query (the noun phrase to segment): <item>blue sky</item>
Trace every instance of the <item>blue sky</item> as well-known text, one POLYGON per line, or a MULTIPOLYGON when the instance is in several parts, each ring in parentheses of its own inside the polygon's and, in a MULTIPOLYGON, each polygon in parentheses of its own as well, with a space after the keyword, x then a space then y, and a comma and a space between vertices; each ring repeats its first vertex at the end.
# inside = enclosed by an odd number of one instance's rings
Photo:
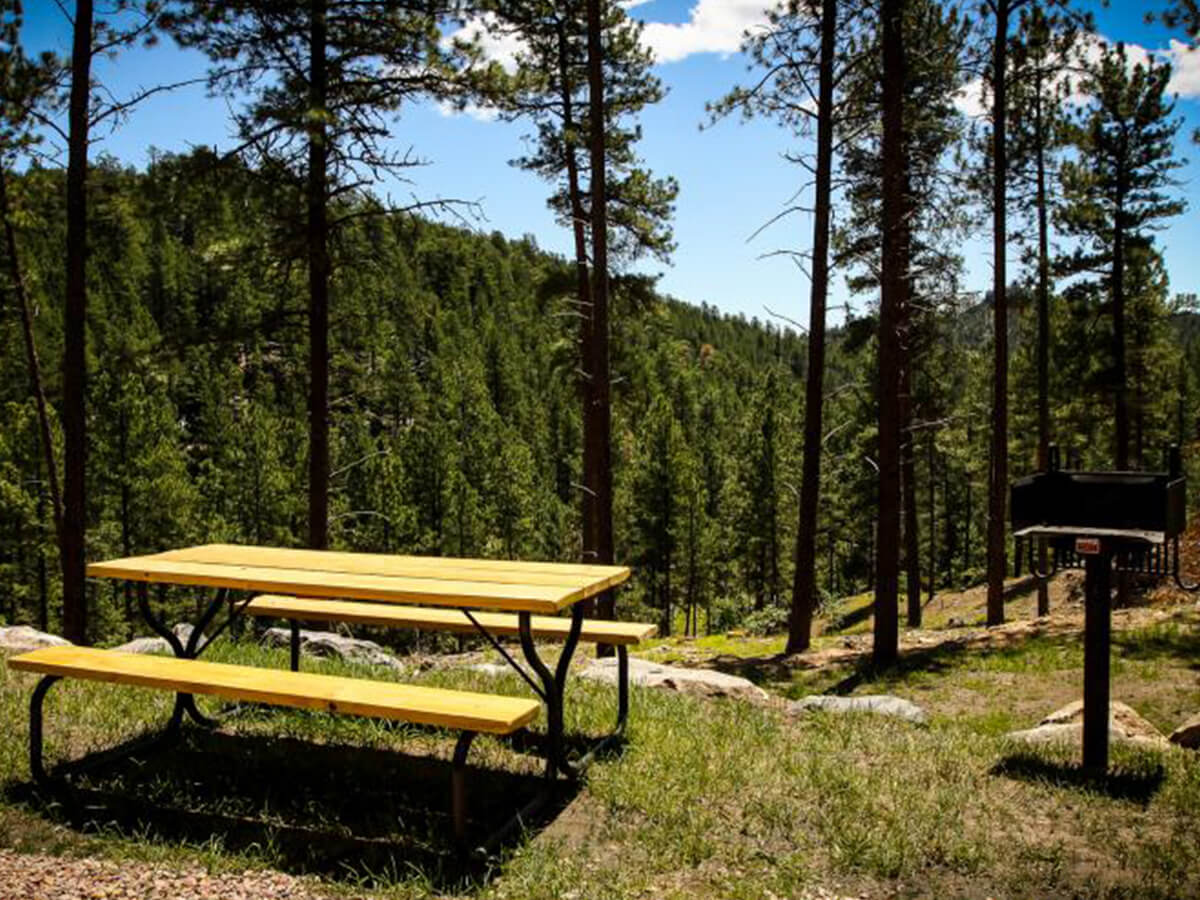
MULTIPOLYGON (((727 312, 768 319, 768 310, 803 321, 807 318, 808 282, 790 258, 768 256, 773 250, 806 248, 811 224, 806 216, 790 216, 749 241, 750 236, 785 205, 803 183, 803 172, 782 155, 805 144, 769 122, 727 120, 701 131, 707 103, 747 77, 746 60, 737 50, 742 32, 762 21, 761 0, 633 0, 631 14, 647 22, 644 37, 659 61, 654 69, 669 91, 664 101, 643 114, 642 156, 655 174, 675 176, 681 186, 674 225, 678 248, 670 265, 650 264, 644 270, 662 273, 661 290, 690 302, 708 302, 727 312)), ((382 184, 379 190, 401 203, 417 198, 451 197, 478 201, 486 218, 476 227, 515 236, 531 233, 544 249, 567 253, 570 235, 554 222, 545 205, 547 185, 507 163, 523 152, 522 136, 528 128, 462 115, 446 115, 431 104, 411 105, 394 125, 394 140, 430 163, 412 171, 412 184, 382 184)), ((200 86, 152 98, 94 148, 138 167, 145 165, 150 147, 177 152, 199 144, 232 145, 225 102, 208 99, 200 86)), ((1185 120, 1179 139, 1179 156, 1200 158, 1187 136, 1200 124, 1200 52, 1188 53, 1162 26, 1144 24, 1144 11, 1159 4, 1115 0, 1106 8, 1093 4, 1100 35, 1170 56, 1176 67, 1177 114, 1185 120)), ((176 81, 204 74, 205 59, 165 42, 154 49, 130 51, 114 61, 98 61, 97 74, 118 98, 162 81, 176 81)), ((1173 292, 1200 292, 1200 168, 1191 162, 1177 174, 1191 209, 1160 232, 1173 292)), ((52 0, 27 0, 24 42, 28 48, 70 52, 69 25, 52 0)), ((984 289, 990 281, 990 234, 983 233, 964 246, 968 289, 984 289)), ((837 276, 834 303, 846 302, 845 290, 837 276)))

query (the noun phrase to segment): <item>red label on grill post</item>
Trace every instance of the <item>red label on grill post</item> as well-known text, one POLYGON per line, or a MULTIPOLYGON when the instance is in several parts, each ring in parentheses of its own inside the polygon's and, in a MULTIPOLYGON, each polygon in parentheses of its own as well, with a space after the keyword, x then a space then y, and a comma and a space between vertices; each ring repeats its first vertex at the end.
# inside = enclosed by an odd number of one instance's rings
POLYGON ((1101 551, 1100 543, 1100 538, 1090 538, 1080 537, 1075 539, 1075 551, 1080 554, 1087 555, 1098 555, 1101 551))

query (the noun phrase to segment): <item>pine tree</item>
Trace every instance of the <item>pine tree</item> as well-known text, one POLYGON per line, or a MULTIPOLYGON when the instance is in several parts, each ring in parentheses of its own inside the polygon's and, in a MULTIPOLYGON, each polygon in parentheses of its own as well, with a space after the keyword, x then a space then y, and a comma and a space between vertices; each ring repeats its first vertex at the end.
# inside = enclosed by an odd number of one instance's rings
MULTIPOLYGON (((492 5, 485 23, 496 32, 517 37, 521 43, 515 76, 505 78, 495 71, 489 99, 507 120, 529 118, 537 128, 534 153, 513 162, 556 185, 549 205, 573 233, 580 335, 580 386, 583 424, 582 549, 584 562, 613 562, 609 254, 617 266, 648 253, 666 259, 672 248, 669 219, 677 187, 672 179, 656 179, 641 166, 634 149, 641 130, 628 119, 662 97, 661 82, 649 73, 651 58, 640 42, 640 26, 621 5, 603 0, 574 0, 566 4, 527 0, 492 5)), ((596 609, 601 616, 612 617, 612 595, 604 596, 596 609)))
POLYGON ((1183 165, 1174 155, 1174 140, 1181 122, 1172 118, 1174 105, 1165 94, 1171 71, 1168 63, 1129 64, 1124 46, 1118 43, 1087 68, 1081 85, 1092 102, 1069 127, 1069 137, 1081 156, 1064 164, 1062 174, 1064 199, 1058 218, 1065 232, 1079 239, 1082 244, 1060 263, 1062 273, 1085 276, 1075 291, 1095 290, 1103 296, 1112 324, 1110 386, 1114 415, 1113 465, 1120 470, 1128 469, 1130 442, 1127 351, 1128 273, 1130 253, 1153 245, 1153 230, 1159 223, 1184 211, 1186 205, 1174 195, 1171 173, 1183 165))
POLYGON ((834 164, 834 133, 843 116, 843 96, 839 87, 853 65, 862 61, 852 40, 864 11, 861 4, 835 0, 789 0, 768 12, 768 28, 749 34, 742 45, 759 77, 751 87, 737 88, 709 108, 715 119, 739 107, 745 116, 768 116, 801 135, 816 130, 815 161, 795 156, 815 176, 811 249, 809 253, 810 290, 803 468, 787 653, 800 652, 810 647, 812 620, 817 603, 816 574, 816 541, 822 453, 826 310, 830 270, 829 265, 834 164))
POLYGON ((329 364, 329 316, 332 278, 331 240, 343 218, 330 209, 370 178, 416 165, 413 157, 385 150, 382 139, 390 133, 385 121, 412 98, 446 93, 455 52, 444 47, 438 25, 445 3, 385 5, 365 0, 332 4, 325 0, 298 4, 289 0, 224 0, 218 4, 189 0, 169 22, 179 43, 203 49, 215 62, 209 78, 212 87, 245 104, 236 117, 241 151, 267 175, 303 195, 302 239, 295 221, 282 249, 294 257, 302 244, 308 272, 309 401, 309 546, 322 549, 328 545, 330 453, 329 364))

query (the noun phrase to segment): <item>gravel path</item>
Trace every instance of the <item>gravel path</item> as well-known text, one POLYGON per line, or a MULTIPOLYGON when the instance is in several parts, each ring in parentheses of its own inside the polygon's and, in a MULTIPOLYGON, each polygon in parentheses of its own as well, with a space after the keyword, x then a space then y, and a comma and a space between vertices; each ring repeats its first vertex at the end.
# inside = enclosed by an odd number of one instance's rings
POLYGON ((267 871, 248 871, 243 873, 210 874, 200 868, 172 869, 151 864, 16 853, 0 849, 0 900, 161 900, 315 900, 318 896, 305 881, 282 873, 267 871))

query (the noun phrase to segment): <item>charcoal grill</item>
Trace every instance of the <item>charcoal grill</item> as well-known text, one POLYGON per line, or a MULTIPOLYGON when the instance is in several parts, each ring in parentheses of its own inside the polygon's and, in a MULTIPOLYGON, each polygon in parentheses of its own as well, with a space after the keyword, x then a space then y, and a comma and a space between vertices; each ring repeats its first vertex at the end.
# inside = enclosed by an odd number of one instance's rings
MULTIPOLYGON (((1111 637, 1111 584, 1115 561, 1117 570, 1146 571, 1146 560, 1159 560, 1165 568, 1174 546, 1173 576, 1186 590, 1200 587, 1184 585, 1179 574, 1179 536, 1186 526, 1186 488, 1178 447, 1171 447, 1166 472, 1072 471, 1060 469, 1058 448, 1051 448, 1048 469, 1014 481, 1011 488, 1011 514, 1014 536, 1019 540, 1046 540, 1054 549, 1054 560, 1082 556, 1085 570, 1085 637, 1083 733, 1083 768, 1102 772, 1107 770, 1111 637)), ((1034 573, 1044 577, 1051 573, 1034 573)))

